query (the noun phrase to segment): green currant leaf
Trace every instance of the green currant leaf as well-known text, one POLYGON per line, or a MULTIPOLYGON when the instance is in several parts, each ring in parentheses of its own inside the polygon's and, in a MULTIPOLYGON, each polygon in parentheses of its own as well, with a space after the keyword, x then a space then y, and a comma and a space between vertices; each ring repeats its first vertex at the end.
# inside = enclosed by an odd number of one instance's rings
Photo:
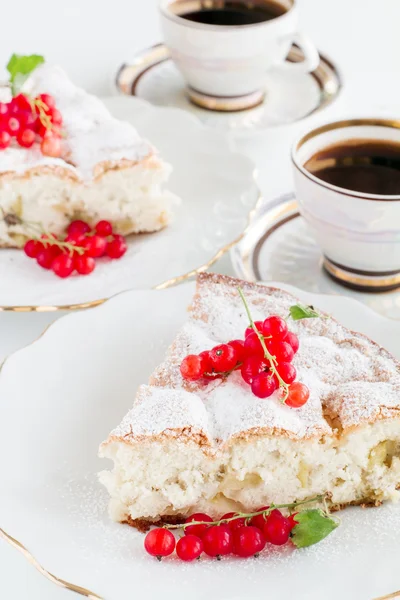
POLYGON ((330 534, 339 524, 329 516, 325 514, 319 509, 312 509, 302 511, 296 515, 295 520, 299 523, 292 529, 292 542, 299 548, 310 546, 320 541, 330 534))
POLYGON ((297 304, 290 307, 289 312, 290 310, 290 315, 294 321, 295 321, 307 318, 317 318, 322 316, 311 306, 307 306, 299 304, 297 304))
POLYGON ((17 95, 19 91, 31 72, 38 66, 44 62, 44 57, 39 55, 21 55, 13 54, 10 59, 7 65, 7 69, 10 74, 10 83, 13 96, 17 95))

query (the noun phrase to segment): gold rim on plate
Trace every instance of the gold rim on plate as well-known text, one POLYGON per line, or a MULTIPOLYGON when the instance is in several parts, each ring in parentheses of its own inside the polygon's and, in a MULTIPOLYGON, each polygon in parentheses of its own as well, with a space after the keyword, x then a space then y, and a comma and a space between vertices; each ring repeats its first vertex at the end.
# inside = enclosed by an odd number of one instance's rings
POLYGON ((68 582, 58 577, 46 570, 20 542, 8 534, 2 529, 0 527, 0 538, 3 539, 23 554, 23 555, 29 562, 32 565, 43 575, 50 581, 63 588, 74 592, 91 600, 105 600, 100 596, 83 587, 68 582))

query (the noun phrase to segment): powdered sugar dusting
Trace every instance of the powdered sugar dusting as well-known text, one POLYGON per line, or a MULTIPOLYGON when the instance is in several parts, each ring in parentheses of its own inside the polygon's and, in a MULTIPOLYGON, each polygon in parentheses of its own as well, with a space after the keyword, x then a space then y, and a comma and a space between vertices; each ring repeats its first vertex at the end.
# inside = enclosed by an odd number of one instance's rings
MULTIPOLYGON (((248 324, 243 305, 237 291, 238 281, 227 277, 203 274, 199 277, 198 288, 188 322, 179 333, 167 354, 166 360, 153 374, 150 387, 141 387, 133 409, 113 435, 127 435, 132 438, 143 435, 158 435, 167 429, 178 435, 182 429, 202 430, 210 445, 216 448, 234 436, 252 433, 271 433, 287 435, 295 439, 330 433, 332 420, 344 428, 395 415, 400 406, 400 365, 390 354, 361 334, 352 333, 327 315, 320 318, 295 321, 289 320, 290 329, 300 337, 300 348, 294 360, 299 379, 310 388, 310 398, 304 407, 295 410, 282 404, 276 394, 268 400, 257 399, 237 372, 225 379, 206 384, 189 383, 183 380, 179 370, 180 361, 188 354, 196 353, 232 339, 243 338, 244 330, 248 324), (329 414, 329 423, 324 417, 329 414)), ((297 299, 285 291, 252 284, 242 284, 254 320, 263 319, 273 314, 288 318, 290 306, 296 303, 297 299)))
POLYGON ((138 399, 134 406, 125 417, 119 427, 114 430, 111 435, 118 436, 123 436, 133 431, 133 422, 135 435, 150 435, 160 433, 159 424, 159 415, 163 414, 163 430, 174 429, 178 428, 183 429, 190 423, 191 433, 204 431, 209 435, 208 413, 205 406, 199 397, 182 389, 169 389, 168 394, 168 402, 165 401, 164 389, 155 387, 143 386, 139 390, 138 399))
POLYGON ((63 128, 65 132, 65 151, 68 161, 46 157, 38 149, 29 151, 22 148, 9 148, 1 152, 0 161, 0 172, 11 171, 21 172, 39 166, 61 166, 72 171, 83 179, 91 180, 96 165, 104 161, 118 161, 124 159, 139 161, 154 152, 151 146, 141 138, 131 124, 114 119, 100 100, 74 85, 60 67, 45 64, 35 69, 25 84, 24 91, 30 94, 49 93, 54 97, 63 117, 63 128))

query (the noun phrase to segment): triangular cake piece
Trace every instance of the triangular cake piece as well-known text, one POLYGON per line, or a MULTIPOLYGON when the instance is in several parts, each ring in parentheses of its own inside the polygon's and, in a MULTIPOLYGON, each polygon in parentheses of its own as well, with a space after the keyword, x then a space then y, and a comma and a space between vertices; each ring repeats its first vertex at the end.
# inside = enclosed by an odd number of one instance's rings
POLYGON ((6 149, 0 150, 0 211, 5 218, 0 220, 0 247, 21 247, 32 234, 32 228, 24 223, 33 222, 39 224, 43 230, 62 235, 73 218, 83 218, 93 225, 100 219, 107 219, 112 223, 115 232, 125 235, 133 233, 159 231, 171 221, 174 205, 179 202, 178 197, 163 188, 171 172, 171 166, 162 160, 153 146, 142 138, 131 124, 114 118, 99 98, 89 94, 71 82, 61 67, 45 63, 34 70, 25 83, 23 91, 33 97, 41 93, 50 94, 54 98, 63 118, 63 148, 61 156, 57 158, 43 155, 37 142, 28 150, 14 143, 6 149))
POLYGON ((139 388, 133 408, 100 448, 100 456, 114 460, 114 470, 101 473, 100 478, 111 495, 110 514, 114 520, 141 526, 148 523, 181 518, 199 511, 219 516, 229 511, 257 510, 261 506, 307 499, 318 494, 329 493, 331 504, 337 506, 352 503, 375 503, 397 497, 400 480, 400 364, 385 350, 362 334, 351 332, 332 318, 313 318, 290 322, 290 330, 299 335, 300 347, 293 361, 299 378, 310 389, 310 398, 303 407, 295 409, 282 404, 277 393, 266 399, 257 398, 238 372, 208 384, 184 381, 180 373, 180 363, 184 357, 242 337, 248 321, 237 287, 242 286, 255 321, 276 314, 286 319, 297 299, 286 291, 211 274, 198 276, 197 289, 188 320, 169 349, 164 362, 154 372, 149 383, 139 388))

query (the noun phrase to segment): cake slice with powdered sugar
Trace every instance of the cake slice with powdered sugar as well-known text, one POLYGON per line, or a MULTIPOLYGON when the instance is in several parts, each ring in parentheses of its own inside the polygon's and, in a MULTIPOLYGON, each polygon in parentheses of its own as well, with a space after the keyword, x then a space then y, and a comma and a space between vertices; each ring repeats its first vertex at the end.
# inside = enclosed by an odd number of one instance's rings
POLYGON ((43 230, 50 231, 57 235, 62 234, 71 220, 75 218, 83 218, 93 225, 100 219, 109 220, 113 225, 115 232, 123 234, 158 231, 170 223, 174 206, 178 201, 177 197, 163 188, 172 168, 160 158, 151 144, 142 139, 131 124, 115 119, 100 100, 73 84, 62 69, 45 63, 34 70, 24 84, 23 92, 33 97, 43 93, 49 94, 54 98, 63 118, 63 150, 60 158, 45 156, 37 144, 28 149, 14 144, 0 151, 0 208, 2 215, 10 218, 0 219, 0 247, 20 247, 33 231, 25 223, 38 223, 43 230))
POLYGON ((100 479, 111 495, 109 510, 112 519, 141 527, 154 522, 183 518, 192 513, 204 512, 216 518, 229 511, 249 512, 274 503, 291 503, 327 493, 333 506, 355 503, 378 503, 383 500, 397 498, 400 479, 400 364, 385 350, 362 334, 351 332, 332 318, 314 318, 290 322, 290 329, 299 337, 300 347, 293 361, 299 380, 309 388, 309 401, 300 408, 292 408, 282 403, 277 391, 267 400, 256 397, 237 371, 222 380, 190 382, 182 378, 180 366, 184 357, 242 337, 248 321, 237 287, 242 286, 254 320, 276 315, 286 319, 296 298, 282 290, 244 282, 218 275, 204 274, 198 277, 197 288, 188 320, 169 349, 164 362, 153 372, 149 384, 139 387, 133 407, 100 448, 100 456, 114 460, 114 470, 101 472, 100 479))

